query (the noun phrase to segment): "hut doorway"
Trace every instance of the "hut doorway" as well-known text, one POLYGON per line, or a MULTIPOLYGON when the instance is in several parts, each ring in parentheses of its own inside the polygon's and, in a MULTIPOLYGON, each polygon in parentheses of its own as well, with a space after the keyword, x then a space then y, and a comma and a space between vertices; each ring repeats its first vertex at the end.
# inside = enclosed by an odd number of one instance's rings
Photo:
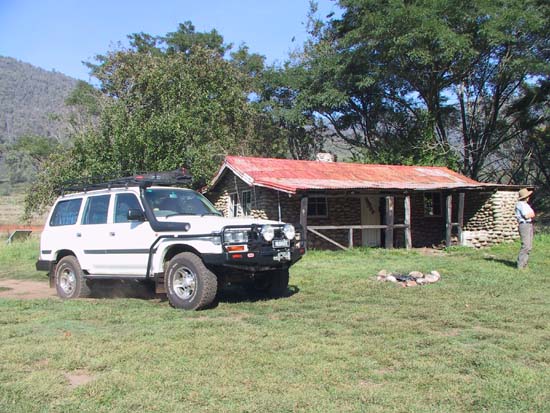
MULTIPOLYGON (((371 195, 369 196, 365 196, 361 198, 361 225, 381 225, 380 212, 380 196, 371 195)), ((380 229, 362 229, 362 246, 375 247, 380 247, 382 242, 381 238, 380 229)))

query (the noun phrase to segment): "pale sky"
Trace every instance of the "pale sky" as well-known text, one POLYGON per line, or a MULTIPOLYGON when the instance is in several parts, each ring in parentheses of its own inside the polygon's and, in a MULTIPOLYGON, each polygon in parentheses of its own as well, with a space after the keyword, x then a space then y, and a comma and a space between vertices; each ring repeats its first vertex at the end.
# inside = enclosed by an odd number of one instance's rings
MULTIPOLYGON (((306 24, 310 1, 306 0, 159 0, 152 1, 138 0, 80 0, 0 0, 0 55, 14 58, 50 70, 55 70, 76 78, 89 81, 88 70, 81 62, 92 60, 94 56, 114 48, 120 42, 127 44, 127 34, 143 32, 153 35, 164 35, 177 29, 178 24, 190 20, 195 26, 197 31, 209 31, 215 28, 224 38, 225 43, 232 43, 236 46, 246 42, 252 52, 265 55, 268 63, 282 63, 291 51, 301 45, 306 38, 306 24)), ((320 16, 339 10, 333 0, 318 0, 320 16)))

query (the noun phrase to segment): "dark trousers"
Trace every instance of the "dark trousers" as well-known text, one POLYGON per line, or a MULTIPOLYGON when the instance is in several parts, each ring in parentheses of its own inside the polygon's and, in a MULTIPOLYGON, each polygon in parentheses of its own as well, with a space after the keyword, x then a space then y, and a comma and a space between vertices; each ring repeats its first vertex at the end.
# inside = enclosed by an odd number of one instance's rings
POLYGON ((518 256, 517 265, 519 269, 527 267, 528 262, 529 254, 532 248, 533 238, 533 223, 520 223, 519 226, 519 230, 521 241, 521 248, 518 256))

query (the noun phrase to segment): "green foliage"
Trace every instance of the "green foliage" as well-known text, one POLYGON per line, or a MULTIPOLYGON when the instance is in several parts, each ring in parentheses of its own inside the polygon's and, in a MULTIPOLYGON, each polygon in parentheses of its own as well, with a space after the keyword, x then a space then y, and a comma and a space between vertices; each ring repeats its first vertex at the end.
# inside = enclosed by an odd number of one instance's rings
POLYGON ((316 119, 311 109, 307 109, 297 101, 299 91, 309 73, 301 67, 294 67, 289 64, 283 68, 271 67, 264 70, 261 77, 257 83, 257 105, 261 111, 272 119, 276 126, 279 137, 286 143, 290 155, 295 159, 312 159, 316 153, 322 151, 325 141, 326 126, 320 119, 316 119))
POLYGON ((7 180, 12 184, 31 181, 33 179, 43 163, 49 156, 57 151, 61 148, 61 145, 56 139, 30 135, 26 135, 19 138, 15 143, 4 145, 2 149, 3 164, 6 169, 7 180))
POLYGON ((189 21, 182 24, 180 23, 176 32, 168 33, 163 39, 167 46, 167 53, 179 53, 190 54, 196 46, 198 47, 210 50, 216 52, 222 57, 230 47, 230 46, 223 44, 223 37, 214 29, 209 32, 195 32, 195 26, 189 21))
MULTIPOLYGON (((199 46, 192 46, 192 53, 172 51, 164 53, 152 53, 129 50, 114 51, 103 57, 100 64, 94 67, 94 75, 99 79, 104 96, 101 105, 101 115, 97 126, 82 129, 73 139, 73 146, 65 153, 55 154, 43 168, 27 199, 27 214, 44 207, 50 202, 56 188, 69 179, 124 176, 134 172, 170 170, 185 166, 193 173, 195 186, 202 186, 212 177, 226 154, 257 155, 275 155, 281 152, 274 134, 263 135, 263 128, 270 128, 270 121, 250 104, 247 97, 250 86, 250 78, 231 63, 223 59, 218 52, 199 46)), ((85 85, 73 93, 72 102, 95 108, 96 97, 85 85)))
POLYGON ((78 81, 75 87, 71 92, 65 101, 66 104, 71 107, 78 107, 83 109, 88 114, 94 116, 99 116, 102 108, 100 103, 101 95, 99 91, 87 82, 82 81, 78 81))
POLYGON ((537 208, 546 212, 545 220, 549 218, 548 213, 550 209, 550 87, 550 80, 540 80, 536 86, 523 85, 523 97, 507 110, 510 116, 514 116, 524 134, 520 136, 519 143, 511 150, 506 153, 506 158, 510 164, 506 178, 516 181, 525 182, 531 182, 536 185, 536 189, 533 200, 537 208))
POLYGON ((310 37, 296 63, 308 74, 294 91, 293 105, 304 113, 308 111, 314 116, 322 116, 332 127, 336 136, 357 148, 371 160, 383 161, 402 158, 424 163, 434 162, 433 150, 424 156, 421 148, 436 148, 436 163, 450 154, 449 167, 460 154, 462 158, 461 170, 474 178, 491 178, 482 173, 501 147, 517 139, 519 125, 504 110, 521 96, 520 86, 526 81, 539 77, 548 77, 550 70, 548 50, 550 35, 547 3, 535 0, 472 1, 438 0, 414 2, 368 0, 341 0, 342 15, 325 21, 316 17, 314 6, 310 18, 310 37), (411 147, 421 149, 411 156, 411 147))

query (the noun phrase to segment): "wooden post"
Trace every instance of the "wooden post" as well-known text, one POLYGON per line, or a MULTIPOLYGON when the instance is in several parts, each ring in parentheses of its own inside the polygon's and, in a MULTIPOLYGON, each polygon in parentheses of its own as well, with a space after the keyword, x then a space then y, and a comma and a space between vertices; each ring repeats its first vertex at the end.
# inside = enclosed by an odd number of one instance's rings
POLYGON ((451 242, 452 220, 452 194, 448 194, 446 197, 446 247, 450 247, 451 246, 451 242))
POLYGON ((465 193, 461 192, 459 195, 458 216, 458 233, 459 245, 464 246, 463 233, 464 213, 464 209, 465 193))
POLYGON ((386 204, 386 224, 387 226, 385 234, 385 249, 393 249, 394 219, 394 196, 385 196, 386 204))
POLYGON ((300 223, 302 227, 303 231, 303 245, 307 247, 307 222, 308 202, 308 198, 309 197, 305 196, 301 198, 300 217, 300 223))
POLYGON ((410 198, 410 195, 406 194, 404 200, 404 210, 405 212, 404 223, 406 226, 404 232, 405 230, 405 245, 406 249, 411 249, 412 247, 411 228, 410 229, 411 223, 410 198))
POLYGON ((353 228, 349 228, 349 247, 350 249, 353 248, 353 228))

